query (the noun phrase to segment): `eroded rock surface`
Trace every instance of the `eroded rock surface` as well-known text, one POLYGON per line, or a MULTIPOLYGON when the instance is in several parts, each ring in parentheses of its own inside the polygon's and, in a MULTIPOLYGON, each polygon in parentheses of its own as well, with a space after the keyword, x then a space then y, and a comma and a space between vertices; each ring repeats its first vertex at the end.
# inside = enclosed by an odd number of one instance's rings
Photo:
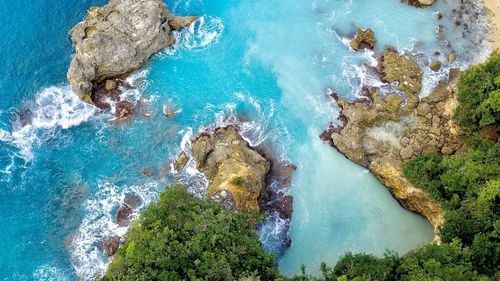
POLYGON ((355 50, 356 51, 358 51, 364 48, 371 49, 373 49, 375 45, 375 35, 373 31, 369 28, 365 30, 359 29, 360 28, 356 29, 356 33, 355 37, 350 43, 351 48, 355 50))
POLYGON ((448 84, 442 81, 431 95, 420 100, 418 96, 421 88, 422 73, 418 65, 409 58, 392 52, 386 52, 382 61, 382 78, 390 82, 399 81, 398 89, 407 93, 403 97, 393 93, 382 97, 375 88, 370 90, 368 100, 357 100, 350 102, 333 95, 341 109, 342 126, 329 129, 332 145, 353 161, 369 169, 391 192, 407 209, 423 215, 431 222, 435 231, 435 239, 439 240, 439 228, 444 222, 443 214, 439 204, 432 199, 426 192, 413 186, 405 177, 402 169, 405 161, 423 153, 434 153, 451 154, 461 149, 462 145, 459 140, 460 131, 452 122, 453 110, 457 107, 457 102, 454 96, 454 75, 450 75, 452 82, 448 84))
MULTIPOLYGON (((128 73, 141 67, 148 59, 152 55, 175 42, 171 32, 189 25, 198 17, 177 17, 171 14, 162 0, 110 0, 108 4, 103 7, 94 7, 88 10, 86 20, 76 25, 70 32, 74 47, 76 51, 68 72, 68 78, 73 90, 83 101, 93 103, 92 94, 96 89, 96 83, 103 81, 107 78, 128 73)), ((108 92, 117 87, 110 82, 103 84, 108 92)))
MULTIPOLYGON (((234 127, 219 128, 212 134, 203 134, 192 142, 192 152, 197 164, 197 169, 204 173, 210 181, 208 188, 208 197, 219 196, 230 193, 230 196, 223 196, 225 200, 230 197, 234 202, 235 209, 239 211, 248 210, 253 210, 260 211, 259 201, 260 197, 264 194, 265 182, 266 177, 271 167, 271 163, 265 158, 249 146, 247 142, 242 138, 234 127)), ((178 162, 185 162, 185 157, 181 156, 178 162)), ((175 166, 183 166, 179 164, 175 166)))

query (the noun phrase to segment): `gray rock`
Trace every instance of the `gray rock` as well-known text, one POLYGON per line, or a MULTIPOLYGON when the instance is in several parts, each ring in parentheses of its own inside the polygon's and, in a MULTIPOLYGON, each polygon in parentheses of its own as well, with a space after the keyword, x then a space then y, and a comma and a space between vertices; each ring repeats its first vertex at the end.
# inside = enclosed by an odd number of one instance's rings
POLYGON ((74 56, 67 75, 73 90, 83 101, 92 103, 92 93, 94 89, 94 83, 102 81, 107 78, 128 73, 141 67, 148 59, 152 55, 173 43, 172 31, 187 26, 197 19, 197 17, 177 17, 171 14, 162 0, 110 0, 108 4, 103 7, 92 7, 87 13, 86 19, 73 28, 70 33, 76 52, 74 56))

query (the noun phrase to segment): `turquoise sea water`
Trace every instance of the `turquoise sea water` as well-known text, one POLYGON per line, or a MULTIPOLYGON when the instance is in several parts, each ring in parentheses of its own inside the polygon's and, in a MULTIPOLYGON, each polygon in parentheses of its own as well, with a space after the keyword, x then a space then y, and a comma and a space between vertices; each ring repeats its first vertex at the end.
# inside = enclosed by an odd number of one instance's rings
MULTIPOLYGON (((71 92, 65 79, 72 51, 67 31, 84 17, 87 7, 105 4, 104 0, 0 1, 0 95, 0 249, 0 280, 71 280, 78 276, 86 280, 104 270, 108 261, 99 245, 104 237, 127 231, 114 224, 114 217, 121 201, 128 193, 142 197, 143 209, 166 184, 176 181, 188 183, 194 192, 202 193, 206 182, 193 167, 180 174, 171 173, 171 162, 182 149, 189 151, 189 137, 211 126, 238 123, 245 138, 254 145, 266 144, 281 158, 290 160, 298 166, 290 192, 294 197, 294 211, 290 232, 293 245, 284 252, 279 251, 284 223, 272 216, 258 232, 266 248, 280 253, 279 266, 284 274, 297 273, 303 263, 314 273, 322 260, 331 264, 345 251, 364 251, 381 255, 385 249, 394 249, 401 253, 432 239, 432 228, 422 217, 404 210, 382 185, 364 169, 352 163, 320 140, 317 136, 339 113, 326 94, 329 87, 348 99, 358 94, 361 84, 380 85, 380 81, 366 75, 361 63, 376 64, 374 57, 386 46, 409 52, 423 66, 453 50, 460 57, 453 66, 463 67, 488 55, 487 46, 482 43, 483 17, 467 28, 454 26, 456 2, 443 0, 430 9, 416 9, 392 0, 266 0, 217 2, 204 0, 167 1, 172 10, 180 15, 195 14, 203 17, 189 28, 177 34, 177 45, 156 56, 142 69, 128 79, 137 87, 125 93, 148 117, 140 115, 126 126, 112 125, 111 116, 79 102, 71 92), (374 52, 353 52, 346 45, 355 27, 371 27, 376 33, 377 47, 374 52), (179 111, 175 118, 167 119, 161 114, 165 106, 179 111), (153 178, 143 177, 140 172, 145 166, 153 169, 153 178), (437 10, 445 16, 437 21, 437 10), (447 51, 435 56, 438 50, 447 51)), ((445 78, 450 65, 438 73, 426 71, 423 95, 440 79, 445 78)))

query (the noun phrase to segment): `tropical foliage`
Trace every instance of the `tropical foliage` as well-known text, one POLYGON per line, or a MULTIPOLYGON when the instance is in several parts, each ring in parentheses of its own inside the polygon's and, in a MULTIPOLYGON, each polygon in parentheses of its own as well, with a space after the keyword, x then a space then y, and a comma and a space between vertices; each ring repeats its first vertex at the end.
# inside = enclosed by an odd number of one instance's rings
POLYGON ((126 237, 126 242, 119 250, 103 279, 108 280, 235 280, 251 277, 259 277, 263 280, 274 280, 278 274, 274 256, 265 252, 257 236, 253 226, 257 217, 248 213, 235 213, 223 210, 218 204, 193 197, 184 187, 178 185, 167 189, 161 194, 158 202, 151 205, 130 228, 126 237))

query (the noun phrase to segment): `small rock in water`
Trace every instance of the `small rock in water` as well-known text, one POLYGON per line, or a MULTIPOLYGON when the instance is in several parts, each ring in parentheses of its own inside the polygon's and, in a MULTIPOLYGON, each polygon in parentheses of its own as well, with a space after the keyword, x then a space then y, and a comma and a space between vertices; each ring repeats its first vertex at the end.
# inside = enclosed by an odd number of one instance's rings
POLYGON ((134 106, 131 102, 123 100, 123 101, 118 102, 116 106, 116 111, 115 115, 118 119, 118 121, 125 122, 130 121, 134 115, 135 111, 134 106))
POLYGON ((175 109, 172 105, 164 105, 163 108, 163 113, 166 118, 172 118, 176 116, 177 115, 177 111, 175 109))
POLYGON ((152 169, 149 167, 145 167, 147 168, 143 168, 141 171, 141 175, 147 177, 151 177, 153 173, 152 169))
POLYGON ((134 195, 127 195, 124 200, 124 201, 118 211, 116 217, 116 222, 119 226, 123 227, 129 225, 131 217, 131 216, 136 208, 142 203, 140 198, 134 195))
POLYGON ((435 72, 436 72, 440 70, 442 65, 441 61, 435 61, 431 63, 430 68, 435 72))
POLYGON ((354 39, 350 42, 350 46, 356 51, 358 51, 364 48, 371 49, 373 49, 375 45, 375 36, 373 31, 369 28, 365 30, 364 30, 357 28, 356 31, 356 35, 354 39))
POLYGON ((103 247, 105 252, 107 256, 113 256, 118 250, 120 246, 123 242, 120 236, 113 236, 108 238, 103 242, 103 247))

